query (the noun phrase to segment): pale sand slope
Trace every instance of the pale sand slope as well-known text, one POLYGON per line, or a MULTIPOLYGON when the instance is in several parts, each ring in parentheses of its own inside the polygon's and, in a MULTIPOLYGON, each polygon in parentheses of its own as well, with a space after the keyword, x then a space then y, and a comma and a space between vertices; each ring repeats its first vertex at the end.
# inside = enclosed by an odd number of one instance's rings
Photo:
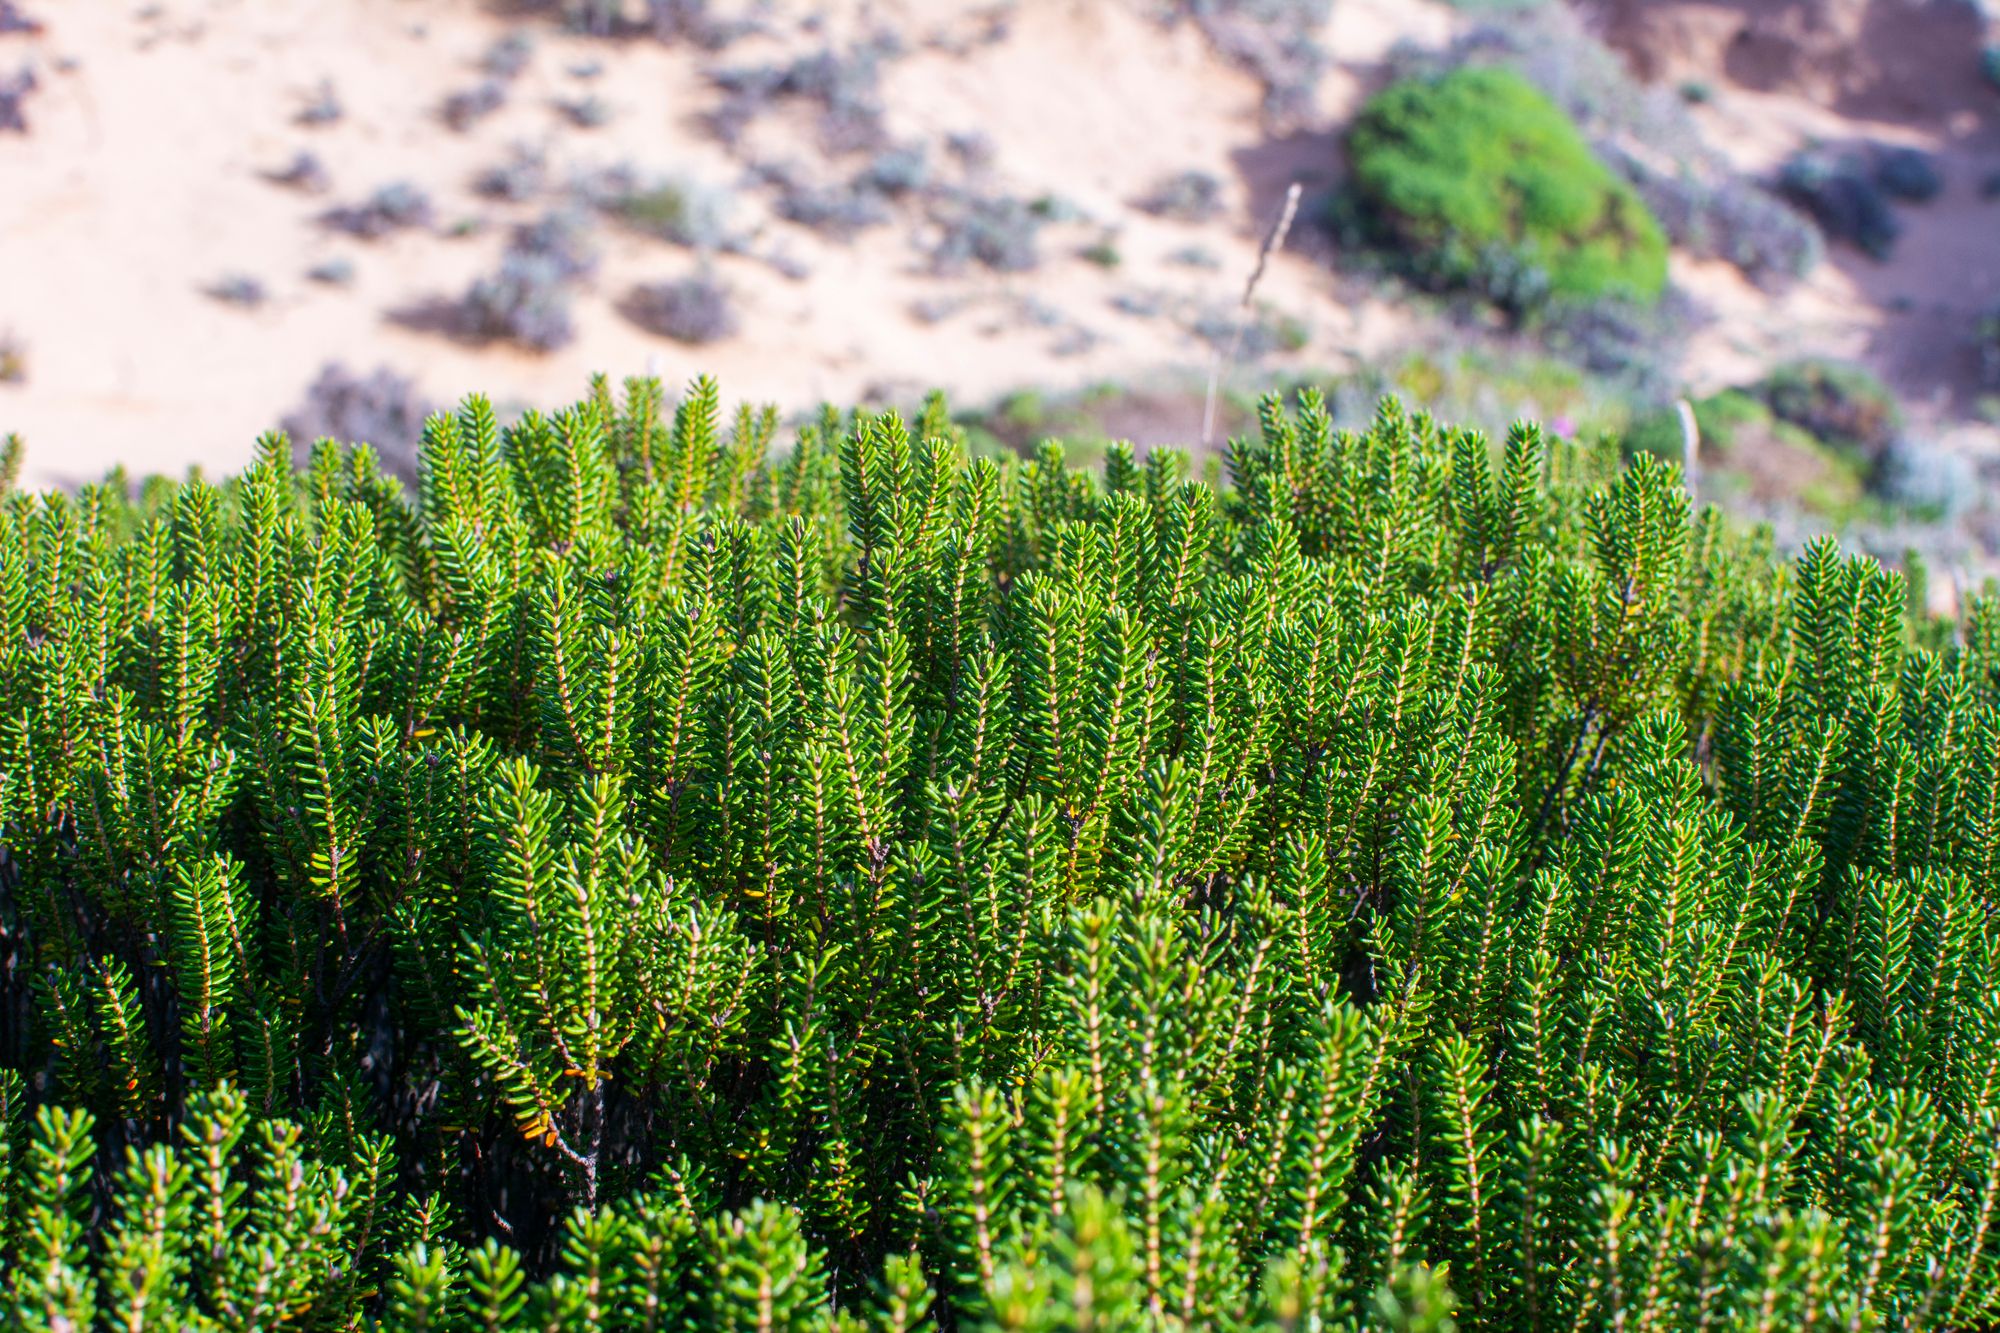
MULTIPOLYGON (((32 57, 47 89, 30 104, 31 136, 0 136, 0 324, 28 345, 28 383, 0 388, 0 427, 27 437, 29 485, 89 479, 119 460, 135 469, 234 468, 328 360, 397 367, 442 404, 471 389, 541 405, 574 398, 590 372, 719 375, 727 396, 803 405, 939 386, 968 401, 1027 383, 1052 388, 1204 365, 1209 352, 1187 329, 1190 311, 1231 304, 1254 258, 1263 213, 1290 177, 1323 186, 1338 172, 1338 127, 1379 80, 1381 60, 1398 40, 1438 43, 1464 18, 1436 0, 1338 0, 1324 40, 1336 59, 1317 106, 1320 130, 1272 143, 1259 125, 1257 86, 1210 51, 1190 25, 1163 31, 1142 0, 1020 0, 1004 41, 967 46, 989 5, 946 0, 776 6, 787 40, 748 39, 718 58, 647 42, 605 43, 494 15, 472 0, 169 0, 148 10, 125 0, 42 0, 47 37, 0 39, 0 70, 32 57), (471 179, 522 141, 546 146, 557 176, 618 162, 738 186, 752 157, 799 158, 832 178, 858 163, 817 163, 807 115, 793 112, 763 120, 733 156, 699 122, 717 98, 701 71, 809 49, 884 21, 898 25, 912 53, 884 67, 890 131, 935 142, 952 132, 980 130, 998 147, 991 185, 1028 198, 1051 192, 1082 206, 1093 222, 1046 229, 1038 272, 934 278, 923 269, 917 213, 842 245, 770 216, 768 192, 744 189, 739 216, 754 232, 752 255, 784 251, 811 270, 798 282, 748 254, 714 260, 740 297, 741 336, 692 350, 642 332, 615 309, 633 283, 692 272, 693 254, 604 226, 602 268, 577 303, 578 341, 552 356, 465 345, 388 318, 425 298, 452 297, 496 264, 509 224, 541 216, 549 201, 498 206, 473 195, 471 179), (402 178, 428 189, 440 215, 435 231, 361 243, 316 225, 318 214, 402 178), (537 50, 502 112, 458 135, 434 114, 445 94, 477 83, 479 55, 515 27, 533 32, 537 50), (1200 227, 1154 220, 1129 205, 1163 175, 1192 167, 1220 173, 1234 192, 1225 221, 1200 227), (335 182, 331 196, 307 197, 264 180, 303 147, 320 154, 335 182), (238 271, 263 280, 274 299, 253 313, 215 302, 203 289, 238 271), (292 116, 324 78, 336 85, 348 115, 331 128, 300 128, 292 116), (606 128, 579 131, 553 105, 590 90, 614 111, 606 128), (358 275, 345 290, 307 281, 310 266, 344 254, 358 275), (1115 294, 1156 294, 1173 317, 1125 315, 1109 304, 1115 294), (1110 233, 1124 263, 1109 273, 1076 253, 1110 233), (1197 242, 1222 260, 1214 273, 1172 264, 1167 257, 1197 242), (958 315, 927 325, 910 306, 946 298, 967 302, 958 315), (832 11, 817 37, 790 23, 809 8, 832 11), (485 232, 454 239, 452 224, 478 217, 485 232), (587 84, 569 72, 589 61, 605 71, 587 84)), ((1695 341, 1688 371, 1697 384, 1728 382, 1805 351, 1885 357, 1882 276, 1843 262, 1776 302, 1718 266, 1676 261, 1676 278, 1726 315, 1695 341)), ((1309 344, 1268 364, 1333 369, 1454 334, 1334 279, 1322 261, 1287 253, 1276 260, 1260 294, 1311 329, 1309 344)), ((1951 200, 1912 220, 1907 253, 1926 257, 1916 302, 1978 299, 1965 265, 1991 262, 1990 231, 1962 172, 1951 200)), ((1814 107, 1726 88, 1710 115, 1722 144, 1758 166, 1825 126, 1814 107)))
MULTIPOLYGON (((1117 223, 1124 266, 1112 275, 1073 256, 1097 229, 1049 228, 1041 272, 938 280, 923 273, 905 224, 872 231, 850 247, 771 220, 753 248, 781 245, 813 270, 798 283, 745 256, 716 260, 741 297, 743 335, 696 351, 644 334, 613 308, 631 282, 682 275, 696 263, 686 251, 604 228, 605 264, 578 308, 579 339, 550 357, 466 346, 399 326, 384 315, 426 296, 455 295, 498 260, 505 227, 471 239, 408 233, 371 244, 332 234, 313 221, 330 203, 357 201, 385 182, 408 178, 432 193, 442 230, 461 218, 530 219, 538 206, 494 206, 471 193, 471 177, 520 141, 548 143, 553 161, 581 167, 622 161, 733 184, 743 171, 695 121, 712 99, 695 52, 567 37, 536 24, 537 53, 504 110, 461 136, 433 114, 445 93, 477 82, 476 59, 508 26, 470 3, 420 0, 178 0, 145 22, 128 3, 94 2, 49 12, 50 33, 37 44, 48 90, 32 103, 33 135, 0 137, 0 319, 29 345, 29 382, 0 389, 0 426, 27 438, 29 485, 91 478, 121 459, 136 469, 234 468, 328 359, 396 366, 442 403, 472 388, 542 404, 574 397, 591 371, 718 374, 728 395, 801 404, 853 397, 874 383, 937 385, 971 398, 1024 382, 1079 383, 1203 357, 1202 347, 1169 321, 1122 316, 1107 305, 1113 291, 1152 286, 1217 303, 1230 300, 1256 249, 1247 223, 1199 229, 1154 221, 1125 206, 1166 172, 1202 165, 1228 174, 1230 152, 1258 140, 1255 84, 1217 60, 1188 27, 1170 34, 1143 20, 1138 5, 1040 0, 1021 6, 1010 39, 968 58, 922 49, 888 67, 890 127, 900 135, 982 129, 998 145, 997 182, 1026 195, 1056 192, 1117 223), (1068 313, 1102 335, 1092 351, 1058 359, 1049 328, 1025 327, 1010 307, 1027 296, 1068 313), (606 72, 590 86, 616 113, 604 130, 577 131, 550 104, 585 90, 567 69, 600 60, 606 72), (263 179, 304 147, 319 153, 334 179, 331 197, 305 197, 263 179), (253 313, 216 302, 203 289, 232 271, 262 278, 274 299, 253 313), (348 112, 334 127, 302 129, 291 118, 322 79, 332 79, 348 112), (917 298, 972 297, 967 313, 928 327, 906 313, 917 298), (1218 274, 1167 265, 1161 257, 1198 239, 1225 260, 1218 274), (308 282, 308 267, 344 253, 358 273, 347 290, 308 282), (48 73, 63 54, 81 60, 71 74, 48 73)), ((1317 265, 1284 257, 1266 289, 1306 315, 1329 280, 1317 265)), ((1294 359, 1324 363, 1350 321, 1319 296, 1321 339, 1294 359)), ((924 0, 908 29, 948 29, 961 5, 924 0)), ((768 43, 743 42, 725 60, 757 60, 768 43)), ((769 218, 763 201, 746 198, 745 216, 769 218)), ((31 44, 0 46, 0 67, 31 44)))

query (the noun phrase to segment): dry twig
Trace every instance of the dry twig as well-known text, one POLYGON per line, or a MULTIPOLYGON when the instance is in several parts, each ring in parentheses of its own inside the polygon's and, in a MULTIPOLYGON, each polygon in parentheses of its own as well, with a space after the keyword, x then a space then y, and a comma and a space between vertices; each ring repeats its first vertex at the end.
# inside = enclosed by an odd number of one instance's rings
POLYGON ((1244 290, 1240 305, 1242 314, 1225 349, 1219 353, 1207 386, 1200 442, 1205 449, 1212 443, 1218 398, 1222 377, 1235 359, 1250 316, 1255 290, 1265 271, 1269 256, 1282 247, 1294 219, 1302 192, 1301 183, 1294 181, 1288 188, 1279 217, 1265 239, 1244 290))

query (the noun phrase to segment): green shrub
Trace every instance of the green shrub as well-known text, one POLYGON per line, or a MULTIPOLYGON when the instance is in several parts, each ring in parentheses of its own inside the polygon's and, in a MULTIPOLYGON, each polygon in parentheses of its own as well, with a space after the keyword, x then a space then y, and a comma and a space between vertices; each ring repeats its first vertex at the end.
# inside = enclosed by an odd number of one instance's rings
POLYGON ((1753 390, 1780 420, 1793 424, 1832 448, 1860 461, 1874 461, 1885 452, 1902 427, 1902 412, 1894 393, 1863 367, 1837 362, 1813 360, 1782 365, 1757 384, 1753 390))
POLYGON ((1853 244, 1878 262, 1891 259, 1903 227, 1891 203, 1891 195, 1857 154, 1813 148, 1801 151, 1786 163, 1778 183, 1782 195, 1811 215, 1828 237, 1853 244))
POLYGON ((1875 180, 1879 189, 1893 198, 1914 203, 1925 203, 1934 200, 1943 192, 1945 184, 1942 164, 1937 154, 1906 146, 1889 146, 1878 151, 1875 167, 1875 180))
POLYGON ((1460 67, 1498 65, 1514 71, 1549 97, 1572 121, 1612 173, 1627 180, 1676 250, 1700 258, 1724 258, 1761 286, 1782 286, 1809 273, 1822 257, 1822 238, 1814 225, 1715 150, 1684 103, 1700 98, 1702 88, 1683 84, 1677 100, 1634 76, 1629 61, 1606 45, 1575 5, 1515 5, 1506 21, 1467 24, 1444 46, 1434 49, 1405 44, 1391 53, 1387 66, 1394 77, 1436 77, 1460 67))
POLYGON ((1584 303, 1612 296, 1649 302, 1661 296, 1666 280, 1667 245, 1660 228, 1631 189, 1600 162, 1562 112, 1523 78, 1505 69, 1471 67, 1431 80, 1404 80, 1376 95, 1362 110, 1348 139, 1356 197, 1379 243, 1396 248, 1426 278, 1481 287, 1510 304, 1529 305, 1542 297, 1584 303))
MULTIPOLYGON (((1776 422, 1769 407, 1761 400, 1744 391, 1732 389, 1691 401, 1703 450, 1728 454, 1743 429, 1770 428, 1776 422)), ((1671 406, 1641 415, 1623 435, 1623 450, 1628 459, 1643 453, 1677 464, 1683 460, 1685 449, 1682 424, 1677 410, 1671 406)))
POLYGON ((433 1328, 1259 1328, 1464 1327, 1975 1327, 1995 1316, 1999 1162, 2000 604, 1913 647, 1901 578, 1819 542, 1786 569, 1689 508, 1667 468, 1513 433, 1502 449, 1390 406, 1357 437, 1309 394, 1230 449, 1226 490, 1185 481, 1178 455, 1111 448, 1101 474, 1072 471, 1054 444, 1030 460, 968 460, 940 402, 916 421, 828 412, 774 454, 775 418, 643 382, 501 430, 483 400, 428 424, 415 495, 383 477, 369 452, 319 448, 301 474, 276 436, 237 479, 13 497, 0 524, 0 1291, 10 1327, 433 1328))
MULTIPOLYGON (((1699 479, 1704 496, 1726 502, 1743 501, 1812 516, 1825 523, 1841 526, 1862 516, 1872 466, 1848 453, 1829 447, 1803 429, 1776 416, 1762 399, 1744 389, 1729 389, 1692 402, 1700 435, 1699 479)), ((1666 406, 1640 416, 1624 431, 1621 443, 1627 459, 1645 452, 1677 466, 1684 461, 1684 444, 1678 410, 1666 406)))
POLYGON ((617 190, 609 196, 609 206, 627 226, 647 235, 702 251, 726 247, 734 235, 730 219, 731 197, 722 190, 684 179, 673 179, 642 188, 617 190))

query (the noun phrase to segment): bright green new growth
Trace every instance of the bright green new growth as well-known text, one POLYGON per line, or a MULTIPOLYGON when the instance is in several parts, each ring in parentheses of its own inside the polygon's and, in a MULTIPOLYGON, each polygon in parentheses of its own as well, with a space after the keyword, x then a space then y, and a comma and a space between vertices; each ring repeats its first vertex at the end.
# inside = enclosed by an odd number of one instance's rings
POLYGON ((1434 80, 1408 79, 1372 97, 1356 120, 1348 142, 1355 190, 1369 222, 1382 239, 1435 280, 1483 287, 1504 299, 1526 303, 1545 297, 1581 303, 1612 296, 1652 303, 1664 291, 1668 248, 1663 232, 1632 189, 1599 161, 1562 111, 1518 74, 1497 67, 1466 67, 1434 80))
POLYGON ((0 1294, 9 1328, 786 1328, 1967 1328, 2000 1309, 2000 943, 1991 917, 2000 831, 2000 604, 1976 600, 1956 628, 1912 616, 1902 578, 1821 542, 1788 566, 1689 508, 1672 469, 1515 432, 1501 449, 1390 405, 1365 435, 1339 433, 1312 394, 1231 449, 1224 493, 1187 481, 1180 455, 1113 448, 1101 475, 1070 471, 1052 444, 1031 461, 973 460, 937 401, 918 420, 827 414, 774 454, 772 415, 722 416, 706 380, 673 407, 649 381, 501 430, 483 399, 429 424, 415 497, 330 443, 297 475, 277 438, 233 481, 11 497, 0 512, 0 1294))

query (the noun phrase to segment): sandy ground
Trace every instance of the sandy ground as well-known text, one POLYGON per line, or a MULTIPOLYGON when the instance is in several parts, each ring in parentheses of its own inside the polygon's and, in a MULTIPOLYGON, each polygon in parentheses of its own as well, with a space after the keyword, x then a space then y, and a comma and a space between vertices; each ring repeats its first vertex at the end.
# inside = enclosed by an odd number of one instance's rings
MULTIPOLYGON (((396 368, 441 404, 475 388, 518 403, 571 399, 591 372, 719 375, 728 395, 796 406, 939 387, 972 402, 1023 384, 1056 388, 1206 365, 1185 312, 1233 304, 1270 211, 1289 179, 1324 187, 1338 174, 1338 126, 1371 89, 1397 41, 1440 42, 1463 17, 1436 0, 1337 0, 1324 39, 1334 58, 1310 130, 1275 139, 1264 132, 1255 81, 1219 58, 1190 25, 1163 29, 1140 0, 1020 0, 1000 41, 980 42, 992 5, 958 0, 859 0, 835 5, 819 34, 747 39, 720 56, 644 41, 606 43, 465 0, 42 0, 45 35, 0 37, 0 73, 31 62, 42 77, 27 136, 0 134, 0 328, 27 348, 26 382, 0 386, 0 430, 23 433, 29 485, 88 480, 120 460, 137 470, 233 469, 328 361, 396 368), (769 117, 732 153, 701 122, 717 98, 703 71, 805 49, 887 22, 904 32, 910 52, 885 66, 882 94, 893 136, 930 141, 978 130, 995 145, 991 188, 1070 201, 1085 219, 1045 229, 1037 272, 934 277, 921 263, 922 219, 911 215, 843 244, 777 219, 744 175, 752 157, 814 158, 810 128, 796 114, 769 117), (557 178, 619 163, 737 188, 748 253, 713 258, 739 299, 741 335, 697 350, 645 333, 617 310, 633 283, 682 276, 701 262, 687 250, 604 226, 602 266, 576 304, 577 340, 549 356, 460 342, 399 322, 395 312, 456 294, 497 263, 509 225, 542 215, 549 203, 495 204, 474 194, 471 181, 522 143, 543 149, 557 178), (445 95, 478 82, 480 55, 509 30, 532 32, 535 52, 500 112, 459 134, 436 115, 445 95), (429 191, 436 225, 368 243, 331 232, 317 217, 401 179, 429 191), (1163 175, 1193 167, 1218 172, 1232 191, 1223 220, 1202 226, 1158 220, 1131 206, 1163 175), (305 149, 324 160, 333 189, 310 197, 266 178, 305 149), (231 273, 258 278, 271 298, 254 311, 218 302, 207 289, 231 273), (295 121, 323 80, 337 88, 346 116, 322 128, 295 121), (556 104, 590 93, 611 110, 603 128, 576 128, 556 104), (355 268, 345 288, 309 281, 308 269, 340 256, 355 268), (1179 316, 1125 314, 1111 305, 1141 294, 1179 316), (1221 262, 1206 272, 1170 260, 1197 243, 1221 262), (1079 252, 1109 239, 1123 262, 1108 271, 1079 252), (917 302, 957 304, 957 314, 929 323, 911 313, 917 302), (766 257, 781 251, 806 272, 786 277, 766 257)), ((1868 357, 1918 394, 1954 394, 1965 378, 1934 330, 2000 295, 1990 205, 1976 196, 1985 139, 1957 135, 1950 195, 1908 215, 1907 261, 1887 269, 1843 258, 1779 300, 1757 291, 1724 266, 1676 261, 1676 279, 1721 316, 1696 339, 1688 369, 1696 385, 1742 379, 1773 360, 1810 351, 1868 357)), ((1336 279, 1319 256, 1279 255, 1259 294, 1310 335, 1268 365, 1338 369, 1434 336, 1419 318, 1336 279)), ((1812 135, 1924 138, 1920 131, 1786 93, 1725 86, 1703 116, 1744 166, 1761 169, 1812 135)))
MULTIPOLYGON (((441 403, 475 388, 534 403, 574 397, 592 371, 718 374, 730 395, 800 406, 885 385, 939 385, 973 399, 1025 382, 1077 384, 1205 357, 1202 346, 1169 321, 1122 316, 1107 304, 1114 291, 1162 288, 1178 299, 1227 303, 1255 255, 1246 195, 1231 226, 1194 228, 1152 220, 1127 206, 1165 172, 1228 160, 1258 134, 1256 85, 1213 57, 1190 28, 1166 34, 1131 8, 1077 0, 1025 4, 1006 43, 968 57, 921 49, 888 68, 889 125, 900 135, 983 130, 997 146, 994 177, 1021 194, 1056 193, 1116 225, 1123 265, 1113 274, 1073 256, 1105 228, 1049 227, 1039 273, 935 279, 919 267, 904 223, 841 244, 768 217, 753 198, 740 210, 760 229, 751 249, 783 248, 811 271, 795 282, 754 258, 722 254, 714 262, 738 293, 745 331, 732 341, 694 351, 645 333, 618 315, 616 300, 633 282, 682 275, 697 263, 685 250, 605 227, 603 267, 577 307, 578 340, 552 356, 469 346, 402 326, 389 316, 427 297, 454 295, 497 262, 507 223, 539 215, 538 205, 497 206, 471 193, 471 179, 518 143, 545 144, 559 174, 622 162, 731 186, 743 171, 697 122, 711 98, 698 52, 643 43, 611 45, 533 25, 537 51, 503 111, 459 135, 434 114, 444 94, 477 81, 476 60, 512 24, 471 3, 418 0, 178 0, 142 19, 129 3, 88 3, 51 13, 45 37, 0 45, 0 68, 30 52, 44 73, 29 136, 0 136, 0 325, 27 344, 27 383, 0 387, 0 427, 25 436, 30 485, 90 478, 120 459, 137 468, 235 467, 328 360, 396 367, 441 403), (439 228, 364 243, 316 225, 319 213, 401 179, 432 194, 439 228), (602 63, 588 89, 612 107, 612 122, 593 132, 570 127, 551 103, 584 91, 569 69, 602 63), (319 154, 334 180, 330 196, 309 198, 265 179, 303 148, 319 154), (1093 332, 1090 351, 1056 356, 1062 334, 1011 313, 1032 299, 1093 332), (261 310, 218 303, 205 289, 233 272, 258 277, 272 294, 261 310), (339 124, 311 129, 292 122, 322 80, 331 80, 347 110, 339 124), (1166 264, 1163 256, 1199 240, 1224 261, 1212 274, 1166 264), (352 286, 332 289, 305 277, 311 266, 340 254, 355 264, 352 286), (929 326, 907 313, 916 300, 964 300, 958 316, 929 326), (485 234, 451 237, 453 223, 483 218, 485 234)), ((1307 260, 1283 258, 1266 288, 1306 312, 1328 275, 1307 260)), ((954 5, 923 0, 922 17, 947 28, 954 5)), ((1328 338, 1296 355, 1303 362, 1337 355, 1328 338)), ((1349 320, 1328 319, 1326 333, 1347 336, 1349 320)))
POLYGON ((1970 409, 1979 377, 1968 333, 1981 314, 2000 308, 2000 203, 1984 194, 1984 183, 2000 170, 2000 97, 1981 79, 1975 54, 1990 37, 1974 6, 1955 0, 1588 0, 1584 7, 1641 74, 1671 86, 1695 79, 1714 92, 1694 113, 1707 141, 1747 173, 1770 179, 1801 146, 1905 145, 1934 153, 1946 185, 1938 200, 1896 210, 1904 232, 1891 262, 1880 263, 1837 244, 1810 280, 1775 298, 1745 283, 1726 265, 1677 262, 1675 279, 1716 317, 1690 348, 1689 375, 1702 389, 1742 381, 1790 345, 1865 362, 1882 374, 1917 410, 1941 422, 1970 409))

